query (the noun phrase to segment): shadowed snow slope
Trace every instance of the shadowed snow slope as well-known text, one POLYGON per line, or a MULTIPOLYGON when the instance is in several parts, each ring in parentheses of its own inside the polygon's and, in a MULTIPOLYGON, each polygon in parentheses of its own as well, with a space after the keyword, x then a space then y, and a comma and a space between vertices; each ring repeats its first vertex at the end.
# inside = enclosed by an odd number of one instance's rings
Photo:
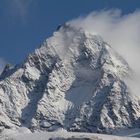
POLYGON ((131 71, 127 63, 124 59, 120 56, 99 36, 90 34, 82 29, 77 29, 66 23, 65 25, 61 26, 58 31, 54 32, 53 36, 48 39, 42 44, 40 48, 36 49, 35 52, 29 55, 23 64, 19 65, 14 68, 10 68, 1 75, 0 88, 0 125, 6 128, 25 126, 33 130, 47 130, 52 131, 61 128, 71 131, 102 132, 110 132, 115 129, 131 127, 137 127, 139 124, 140 110, 139 99, 133 96, 125 83, 125 79, 130 75, 131 71))

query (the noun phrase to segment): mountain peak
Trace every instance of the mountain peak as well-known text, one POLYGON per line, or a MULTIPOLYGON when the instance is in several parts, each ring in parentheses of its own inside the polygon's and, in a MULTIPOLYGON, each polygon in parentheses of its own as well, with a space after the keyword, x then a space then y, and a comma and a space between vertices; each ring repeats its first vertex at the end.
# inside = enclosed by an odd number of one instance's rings
POLYGON ((61 127, 71 131, 90 131, 95 132, 99 131, 104 132, 112 131, 116 128, 131 127, 135 125, 139 120, 140 114, 139 110, 140 108, 138 99, 132 96, 128 88, 125 83, 125 77, 127 77, 130 71, 130 69, 126 61, 118 54, 99 36, 90 34, 82 29, 77 29, 69 24, 65 24, 59 27, 57 31, 54 32, 53 36, 48 39, 42 44, 40 48, 36 49, 35 52, 29 55, 23 64, 9 71, 9 72, 0 82, 0 94, 1 108, 0 123, 1 125, 9 128, 17 126, 25 126, 33 130, 39 129, 42 130, 49 130, 51 131, 61 127))

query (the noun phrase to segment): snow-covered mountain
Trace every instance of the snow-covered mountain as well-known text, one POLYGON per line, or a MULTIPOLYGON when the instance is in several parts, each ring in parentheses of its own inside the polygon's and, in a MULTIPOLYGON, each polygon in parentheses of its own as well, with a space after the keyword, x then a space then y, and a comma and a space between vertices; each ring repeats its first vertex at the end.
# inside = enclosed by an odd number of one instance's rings
POLYGON ((34 53, 30 54, 23 63, 12 68, 8 64, 1 75, 0 79, 0 126, 4 126, 6 128, 18 127, 23 126, 30 128, 32 130, 47 130, 52 131, 58 128, 63 128, 69 131, 98 132, 110 132, 115 129, 131 127, 136 127, 139 125, 140 107, 139 99, 132 94, 125 82, 126 79, 132 72, 125 60, 118 54, 99 36, 90 34, 82 29, 78 29, 69 24, 65 24, 58 29, 53 35, 42 44, 40 48, 36 49, 34 53))

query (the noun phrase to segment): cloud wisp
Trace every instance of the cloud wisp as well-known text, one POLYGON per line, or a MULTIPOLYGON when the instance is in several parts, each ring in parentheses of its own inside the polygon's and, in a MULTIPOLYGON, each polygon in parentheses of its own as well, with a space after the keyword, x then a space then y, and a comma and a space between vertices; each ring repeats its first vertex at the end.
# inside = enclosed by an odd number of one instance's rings
POLYGON ((98 34, 116 50, 120 54, 124 57, 134 72, 136 76, 133 80, 128 82, 128 86, 129 86, 133 93, 140 97, 140 85, 139 87, 140 81, 140 62, 139 64, 140 56, 140 11, 136 11, 132 13, 126 15, 122 15, 120 10, 110 10, 106 11, 103 11, 93 12, 88 15, 84 17, 80 17, 69 22, 73 25, 78 28, 83 28, 87 31, 93 34, 98 34))
POLYGON ((5 12, 7 13, 8 11, 10 15, 13 16, 14 19, 17 19, 24 23, 26 23, 30 8, 31 4, 32 4, 33 0, 5 0, 7 9, 9 9, 5 12))

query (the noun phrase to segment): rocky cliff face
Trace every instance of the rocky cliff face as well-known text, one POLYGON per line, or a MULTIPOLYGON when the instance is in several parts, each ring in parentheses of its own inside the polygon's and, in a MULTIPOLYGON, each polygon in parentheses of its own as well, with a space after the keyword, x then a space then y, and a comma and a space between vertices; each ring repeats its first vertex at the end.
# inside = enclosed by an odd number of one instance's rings
POLYGON ((133 96, 125 82, 125 78, 128 77, 131 72, 127 62, 112 49, 100 36, 92 35, 81 29, 77 29, 66 23, 64 26, 60 27, 58 31, 54 32, 53 36, 48 39, 42 44, 40 48, 36 49, 34 53, 30 54, 24 62, 24 63, 13 68, 8 68, 2 73, 0 83, 0 125, 7 128, 25 126, 33 130, 39 129, 52 131, 58 128, 64 128, 70 131, 106 132, 109 132, 117 128, 122 128, 136 126, 139 124, 140 110, 139 98, 133 96))

